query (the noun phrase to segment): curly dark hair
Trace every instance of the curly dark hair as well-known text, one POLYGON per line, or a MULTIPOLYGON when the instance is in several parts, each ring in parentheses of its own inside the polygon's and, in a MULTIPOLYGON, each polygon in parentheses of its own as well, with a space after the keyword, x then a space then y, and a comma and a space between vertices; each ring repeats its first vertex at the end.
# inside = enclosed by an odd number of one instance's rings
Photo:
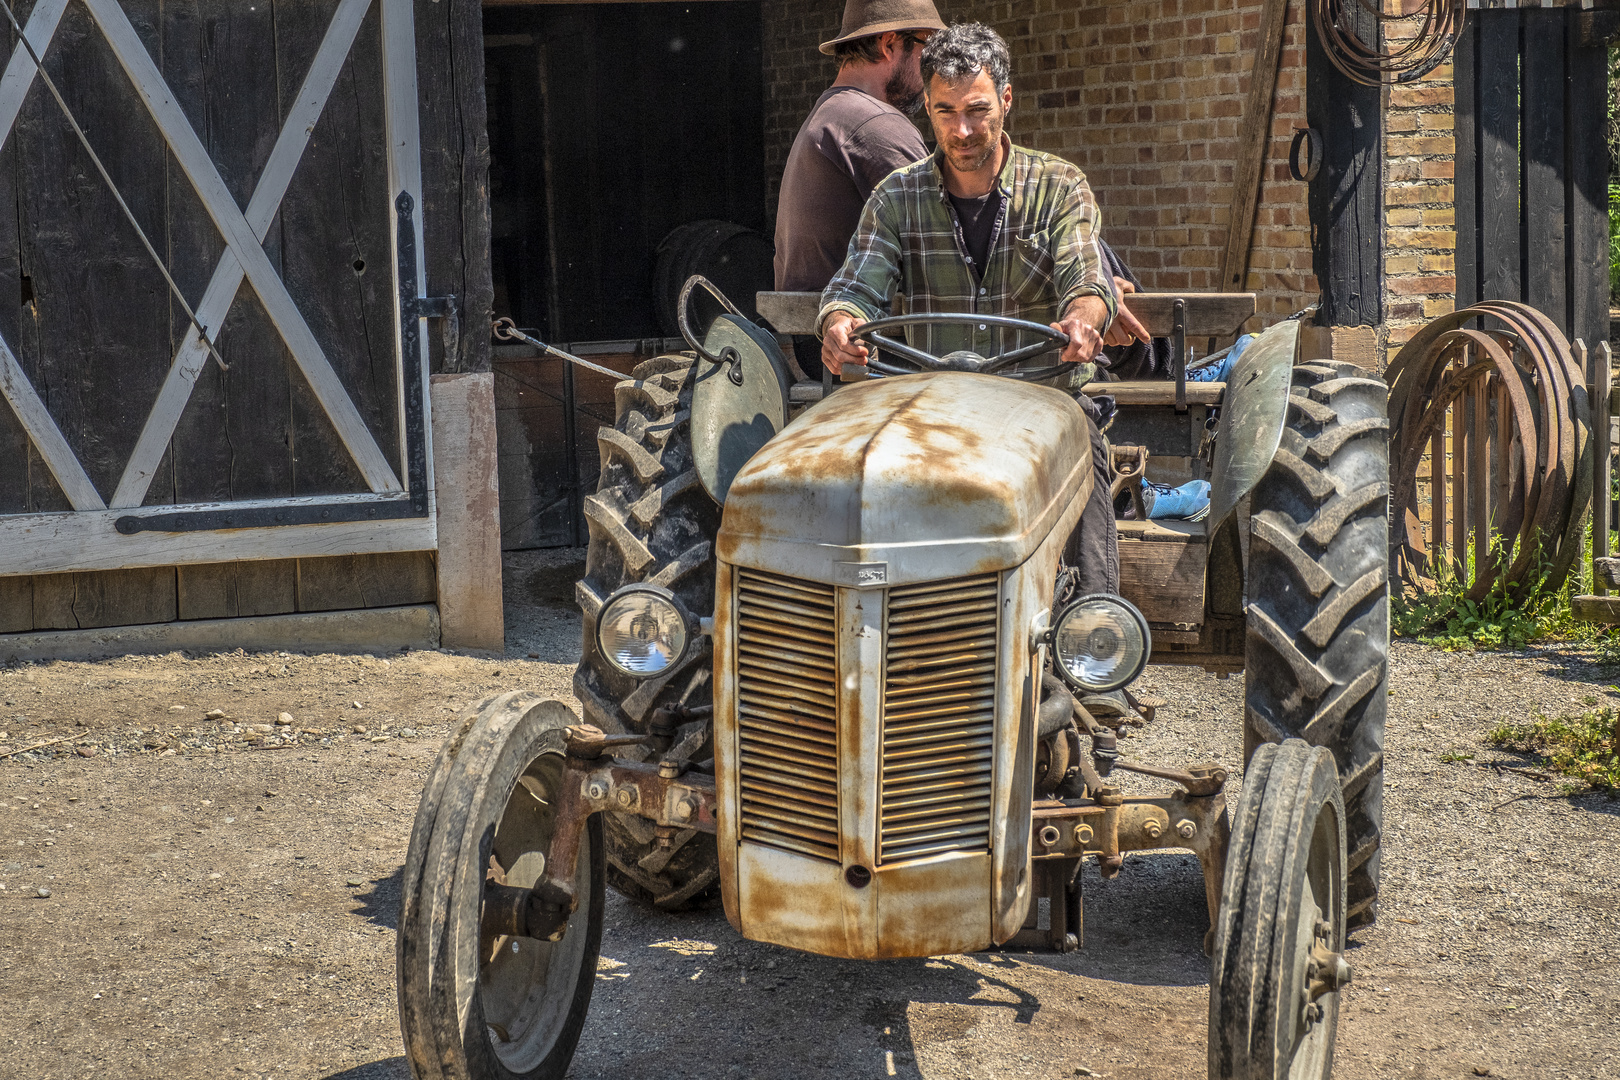
POLYGON ((1010 56, 1006 43, 995 31, 981 23, 956 23, 931 37, 924 46, 920 64, 923 83, 929 85, 933 76, 937 75, 949 82, 976 77, 981 70, 989 74, 999 95, 1010 83, 1010 56))

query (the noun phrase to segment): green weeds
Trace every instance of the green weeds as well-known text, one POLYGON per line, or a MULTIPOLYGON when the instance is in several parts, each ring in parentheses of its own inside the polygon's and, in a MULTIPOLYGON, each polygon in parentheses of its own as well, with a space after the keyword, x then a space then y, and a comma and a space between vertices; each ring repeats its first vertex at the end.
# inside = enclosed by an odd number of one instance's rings
POLYGON ((1487 734, 1486 740, 1489 745, 1524 753, 1534 753, 1543 760, 1547 769, 1576 781, 1573 790, 1588 788, 1620 794, 1620 711, 1612 706, 1586 711, 1577 717, 1548 718, 1540 715, 1523 725, 1499 725, 1487 734))

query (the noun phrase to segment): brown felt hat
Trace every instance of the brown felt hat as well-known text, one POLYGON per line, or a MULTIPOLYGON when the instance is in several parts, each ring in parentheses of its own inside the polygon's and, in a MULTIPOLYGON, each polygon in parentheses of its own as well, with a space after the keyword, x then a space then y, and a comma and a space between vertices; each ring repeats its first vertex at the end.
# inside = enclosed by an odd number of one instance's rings
POLYGON ((878 35, 891 31, 929 29, 943 31, 946 27, 931 0, 846 0, 839 37, 819 45, 819 52, 832 56, 837 45, 860 38, 878 35))

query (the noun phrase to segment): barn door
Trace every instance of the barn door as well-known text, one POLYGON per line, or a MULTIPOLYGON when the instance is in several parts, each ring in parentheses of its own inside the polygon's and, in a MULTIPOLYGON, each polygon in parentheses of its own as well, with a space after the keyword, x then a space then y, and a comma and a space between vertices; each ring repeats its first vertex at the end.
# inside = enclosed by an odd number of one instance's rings
POLYGON ((1525 7, 1471 11, 1455 55, 1456 117, 1457 307, 1494 299, 1526 302, 1551 318, 1569 338, 1593 344, 1609 338, 1607 160, 1605 135, 1607 90, 1606 40, 1595 12, 1573 8, 1525 7))
POLYGON ((19 302, 0 299, 0 571, 12 575, 433 548, 425 318, 454 310, 447 300, 426 300, 416 34, 409 0, 37 0, 16 9, 32 51, 16 39, 0 83, 0 291, 14 280, 19 302))

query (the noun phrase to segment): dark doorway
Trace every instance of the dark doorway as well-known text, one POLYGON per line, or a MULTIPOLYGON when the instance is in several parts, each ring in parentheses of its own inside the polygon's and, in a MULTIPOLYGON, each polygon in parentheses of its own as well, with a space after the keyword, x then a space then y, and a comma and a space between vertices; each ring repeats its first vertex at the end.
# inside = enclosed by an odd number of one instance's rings
MULTIPOLYGON (((682 345, 667 324, 673 300, 659 292, 659 244, 682 226, 697 221, 726 223, 752 236, 765 225, 761 16, 758 0, 697 3, 544 4, 491 6, 484 15, 495 313, 627 377, 637 361, 682 345)), ((614 422, 614 378, 540 357, 526 346, 497 345, 494 353, 503 548, 537 548, 584 543, 582 499, 594 489, 599 466, 595 433, 614 422)), ((687 229, 676 238, 712 234, 687 229)))
POLYGON ((485 12, 496 311, 560 340, 630 339, 660 335, 653 286, 657 246, 676 226, 708 218, 760 229, 765 223, 760 5, 751 1, 690 4, 566 4, 492 8, 485 12))

